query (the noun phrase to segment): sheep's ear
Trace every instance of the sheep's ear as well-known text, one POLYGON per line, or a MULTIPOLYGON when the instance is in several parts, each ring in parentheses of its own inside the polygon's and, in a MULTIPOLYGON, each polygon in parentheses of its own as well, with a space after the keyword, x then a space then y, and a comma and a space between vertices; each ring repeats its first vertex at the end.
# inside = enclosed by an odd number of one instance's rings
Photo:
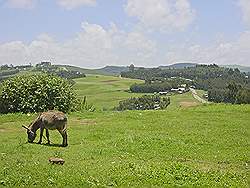
POLYGON ((29 130, 29 128, 23 125, 22 126, 22 127, 28 130, 29 130))

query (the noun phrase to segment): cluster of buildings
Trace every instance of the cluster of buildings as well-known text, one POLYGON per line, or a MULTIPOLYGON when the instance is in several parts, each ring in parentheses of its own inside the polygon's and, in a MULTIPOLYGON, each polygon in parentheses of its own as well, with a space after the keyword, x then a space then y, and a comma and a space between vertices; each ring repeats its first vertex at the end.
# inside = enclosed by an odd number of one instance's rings
MULTIPOLYGON (((159 92, 160 95, 166 95, 171 92, 171 93, 175 93, 182 94, 189 91, 190 90, 187 86, 186 84, 182 84, 182 85, 179 86, 181 87, 175 88, 170 89, 172 90, 159 92)), ((191 86, 189 87, 195 89, 195 86, 191 86)))

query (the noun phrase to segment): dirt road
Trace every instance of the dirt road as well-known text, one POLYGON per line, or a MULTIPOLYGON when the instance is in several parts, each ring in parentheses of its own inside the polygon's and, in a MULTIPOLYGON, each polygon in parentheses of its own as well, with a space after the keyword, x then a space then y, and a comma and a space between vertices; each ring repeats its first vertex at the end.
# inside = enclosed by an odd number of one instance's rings
POLYGON ((203 99, 199 96, 198 95, 196 91, 194 90, 196 89, 190 88, 190 90, 192 93, 193 97, 197 100, 202 103, 209 103, 209 102, 203 99))

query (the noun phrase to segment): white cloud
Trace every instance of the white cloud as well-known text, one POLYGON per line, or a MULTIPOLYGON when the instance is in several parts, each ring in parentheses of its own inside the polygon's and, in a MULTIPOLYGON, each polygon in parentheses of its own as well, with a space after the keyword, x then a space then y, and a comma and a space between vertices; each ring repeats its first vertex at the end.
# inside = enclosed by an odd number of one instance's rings
POLYGON ((36 2, 36 0, 7 0, 6 2, 7 6, 11 7, 12 8, 17 8, 26 9, 30 9, 34 7, 36 2))
POLYGON ((65 64, 78 65, 84 67, 102 67, 106 65, 129 65, 132 61, 137 65, 143 65, 152 63, 155 56, 156 47, 154 42, 148 39, 141 33, 134 32, 128 33, 118 29, 113 23, 109 29, 104 29, 102 26, 85 22, 82 25, 83 31, 79 33, 76 37, 62 43, 56 41, 46 34, 42 34, 29 44, 25 44, 19 41, 15 42, 11 42, 0 45, 0 64, 10 63, 15 64, 25 64, 30 63, 34 64, 43 61, 50 61, 56 64, 65 64))
POLYGON ((250 66, 250 31, 242 33, 237 40, 229 42, 227 41, 221 41, 206 46, 198 44, 187 44, 183 45, 175 44, 163 44, 153 41, 142 33, 136 32, 127 32, 120 30, 113 23, 108 29, 104 29, 102 26, 85 22, 82 25, 82 31, 74 38, 64 42, 56 42, 53 38, 46 34, 42 34, 29 44, 25 44, 20 41, 16 41, 0 44, 0 64, 25 64, 30 63, 34 64, 43 61, 50 61, 55 64, 68 64, 91 68, 98 67, 102 67, 108 65, 128 65, 132 62, 137 66, 145 66, 149 67, 169 64, 176 62, 188 62, 226 64, 237 64, 250 66))
POLYGON ((199 63, 208 64, 215 63, 220 65, 233 64, 238 64, 243 65, 250 66, 250 53, 249 55, 250 47, 250 31, 242 33, 236 41, 226 42, 219 42, 215 44, 211 44, 207 46, 197 45, 193 45, 189 46, 187 45, 182 48, 174 48, 170 50, 167 54, 165 58, 169 63, 172 63, 178 61, 190 61, 199 63))
POLYGON ((192 23, 195 17, 195 12, 192 8, 188 0, 128 0, 125 9, 126 12, 129 16, 136 17, 141 25, 151 30, 169 31, 174 30, 183 30, 192 23))
POLYGON ((23 42, 19 41, 14 41, 12 42, 11 42, 0 45, 0 58, 2 61, 0 64, 15 64, 17 61, 18 60, 21 62, 27 62, 28 60, 28 51, 27 46, 24 45, 23 42))
POLYGON ((250 0, 239 0, 239 6, 241 7, 243 15, 243 20, 249 27, 250 25, 250 0))
POLYGON ((69 10, 82 6, 92 6, 96 5, 96 0, 57 0, 57 3, 61 6, 68 10, 69 10))

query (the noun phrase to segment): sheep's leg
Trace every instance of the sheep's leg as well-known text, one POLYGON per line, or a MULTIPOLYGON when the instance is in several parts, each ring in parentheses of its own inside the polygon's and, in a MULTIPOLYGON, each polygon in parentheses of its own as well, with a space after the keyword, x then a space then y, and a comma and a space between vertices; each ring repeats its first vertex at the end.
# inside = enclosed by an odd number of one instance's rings
POLYGON ((47 143, 50 144, 49 134, 49 130, 47 128, 46 131, 47 143))
POLYGON ((44 128, 41 127, 40 130, 40 138, 38 144, 41 144, 42 142, 42 140, 44 128))
POLYGON ((63 140, 62 146, 66 147, 67 145, 68 147, 67 138, 67 133, 65 129, 65 131, 61 130, 58 129, 58 130, 62 136, 63 140))

